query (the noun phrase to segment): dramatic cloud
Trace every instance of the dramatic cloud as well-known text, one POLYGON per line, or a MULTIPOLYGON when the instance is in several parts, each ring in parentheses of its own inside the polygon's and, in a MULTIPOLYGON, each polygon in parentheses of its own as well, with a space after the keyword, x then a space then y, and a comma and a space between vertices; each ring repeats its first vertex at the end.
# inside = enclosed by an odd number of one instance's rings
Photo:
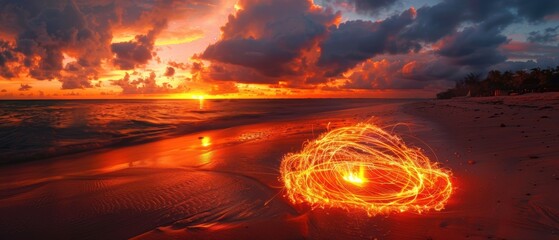
POLYGON ((411 53, 405 57, 397 55, 380 55, 357 65, 357 66, 349 71, 350 72, 343 85, 338 88, 353 89, 413 89, 436 88, 444 88, 448 80, 458 80, 473 70, 470 67, 458 66, 452 64, 447 61, 443 60, 434 52, 411 53))
POLYGON ((426 43, 435 43, 436 53, 448 59, 451 63, 461 66, 474 66, 478 67, 478 71, 482 71, 486 67, 505 61, 506 57, 500 52, 499 47, 508 41, 507 37, 502 34, 503 30, 515 21, 515 16, 508 8, 507 2, 501 1, 463 1, 449 0, 430 7, 428 6, 419 8, 416 21, 407 28, 403 33, 401 37, 420 40, 426 43), (464 23, 472 22, 474 25, 466 27, 460 31, 456 30, 464 23))
MULTIPOLYGON (((508 27, 525 19, 534 23, 558 12, 556 2, 547 2, 550 10, 542 10, 543 6, 535 7, 534 1, 482 1, 445 0, 432 6, 424 6, 416 10, 412 8, 382 20, 375 21, 363 20, 353 20, 334 25, 331 20, 325 22, 315 21, 310 16, 330 14, 328 9, 317 10, 306 4, 269 0, 244 2, 243 9, 233 16, 223 28, 223 38, 215 44, 208 47, 200 57, 213 61, 208 68, 206 76, 218 80, 264 83, 288 82, 289 86, 304 87, 309 84, 330 84, 336 79, 347 79, 341 87, 354 89, 419 88, 429 85, 426 81, 454 80, 458 78, 457 74, 465 74, 469 72, 485 72, 488 68, 506 65, 510 54, 502 47, 511 41, 503 32, 508 27), (295 19, 302 14, 308 15, 305 27, 294 28, 285 18, 295 19), (394 61, 371 60, 388 54, 396 56, 394 61), (291 67, 295 61, 301 66, 297 72, 291 67), (286 13, 285 6, 294 11, 286 13), (301 70, 309 72, 301 75, 301 70), (261 26, 269 26, 264 30, 261 26), (416 60, 409 60, 421 56, 416 60)), ((377 10, 393 6, 396 1, 331 0, 325 2, 352 8, 360 13, 373 13, 377 10)), ((556 39, 555 29, 548 29, 545 36, 534 32, 531 39, 556 39)), ((538 61, 554 62, 554 58, 548 57, 544 59, 540 57, 538 61)), ((291 21, 303 26, 303 21, 291 21)))
POLYGON ((11 78, 16 76, 19 71, 18 64, 20 57, 18 57, 19 53, 15 50, 13 45, 6 41, 0 40, 0 76, 7 78, 11 78))
POLYGON ((156 37, 166 25, 164 22, 156 24, 156 26, 145 35, 137 35, 134 40, 126 42, 115 43, 111 45, 112 52, 116 54, 116 56, 113 63, 121 69, 128 70, 144 65, 156 55, 153 51, 156 37))
MULTIPOLYGON (((83 13, 73 1, 4 1, 0 6, 0 12, 6 16, 6 22, 0 28, 15 37, 15 45, 13 49, 24 56, 21 66, 18 71, 12 71, 10 77, 14 77, 25 71, 32 77, 39 80, 61 78, 64 67, 63 62, 65 58, 64 53, 71 55, 77 59, 71 64, 79 64, 94 76, 102 59, 111 56, 107 46, 110 41, 111 35, 107 28, 109 19, 96 18, 94 14, 90 19, 83 13)), ((87 87, 87 85, 74 85, 78 87, 87 87)), ((20 61, 18 58, 11 61, 20 61)), ((6 76, 5 72, 1 75, 6 76)))
POLYGON ((354 11, 359 13, 370 14, 376 14, 380 11, 385 9, 391 6, 399 0, 325 0, 329 3, 333 3, 336 5, 344 7, 349 8, 354 11))
MULTIPOLYGON (((535 21, 542 21, 545 17, 559 13, 559 1, 553 0, 540 0, 536 1, 530 0, 514 0, 510 1, 512 5, 515 6, 520 16, 524 17, 530 21, 534 22, 535 21)), ((505 1, 508 3, 509 1, 505 1)))
POLYGON ((65 65, 62 75, 58 77, 62 84, 62 89, 70 89, 91 88, 92 86, 90 80, 94 79, 97 73, 95 69, 82 66, 82 65, 77 62, 70 62, 65 65))
POLYGON ((278 79, 277 77, 272 77, 263 75, 256 70, 251 68, 224 63, 214 62, 209 66, 205 66, 198 63, 193 65, 191 72, 196 79, 202 81, 207 81, 211 80, 220 81, 232 81, 246 83, 265 83, 270 84, 277 83, 278 79))
POLYGON ((437 52, 439 55, 446 57, 456 65, 478 66, 483 67, 488 66, 505 61, 506 57, 498 51, 498 47, 502 44, 507 42, 507 38, 499 33, 498 29, 488 29, 481 27, 468 27, 462 31, 445 38, 441 44, 442 45, 437 52))
POLYGON ((546 28, 543 32, 544 33, 537 31, 532 31, 528 37, 528 40, 533 43, 551 43, 556 42, 559 40, 558 38, 559 34, 558 29, 559 31, 559 26, 555 26, 557 27, 550 28, 546 28))
POLYGON ((338 75, 353 67, 358 63, 373 57, 378 54, 389 53, 393 54, 406 53, 419 50, 421 46, 417 43, 404 38, 397 37, 401 30, 412 22, 416 13, 414 8, 405 11, 401 14, 379 22, 363 21, 351 21, 343 23, 337 28, 332 28, 329 36, 321 45, 322 51, 317 65, 331 69, 327 75, 332 76, 338 75))
POLYGON ((251 68, 266 76, 275 77, 294 74, 291 64, 302 55, 302 51, 310 49, 327 31, 327 27, 337 20, 337 15, 314 6, 309 0, 286 0, 282 1, 264 0, 243 0, 238 3, 242 8, 235 15, 231 15, 227 24, 222 27, 223 32, 222 39, 216 43, 209 46, 200 57, 206 59, 251 68))
POLYGON ((504 20, 506 16, 512 16, 508 2, 504 0, 489 1, 479 0, 466 1, 458 0, 446 0, 432 6, 423 6, 417 10, 417 17, 413 23, 406 29, 402 33, 401 37, 411 39, 421 40, 427 43, 433 43, 450 34, 454 34, 460 26, 465 23, 478 24, 483 23, 489 20, 496 24, 494 27, 501 27, 503 23, 490 19, 495 18, 504 20))
POLYGON ((202 4, 194 0, 151 0, 147 1, 137 0, 132 1, 54 0, 50 1, 36 0, 1 0, 0 5, 0 33, 0 76, 10 79, 23 75, 40 80, 48 80, 57 79, 62 82, 62 89, 91 88, 90 80, 97 79, 100 73, 106 71, 103 67, 103 63, 113 63, 115 67, 122 69, 133 69, 144 65, 155 56, 154 45, 157 37, 166 26, 169 19, 179 17, 194 10, 201 11, 210 11, 210 6, 215 0, 202 4), (140 32, 133 40, 112 43, 114 32, 122 30, 140 32))

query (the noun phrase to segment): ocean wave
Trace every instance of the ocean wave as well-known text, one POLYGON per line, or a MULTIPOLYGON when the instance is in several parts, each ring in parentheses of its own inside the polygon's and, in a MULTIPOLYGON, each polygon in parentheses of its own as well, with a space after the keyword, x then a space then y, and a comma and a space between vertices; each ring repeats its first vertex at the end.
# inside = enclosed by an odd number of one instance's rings
POLYGON ((2 155, 1 164, 44 159, 78 152, 137 144, 206 130, 223 128, 262 121, 266 121, 346 108, 367 106, 402 100, 362 99, 322 99, 284 100, 204 100, 204 105, 196 100, 94 100, 20 101, 0 101, 0 151, 2 155))

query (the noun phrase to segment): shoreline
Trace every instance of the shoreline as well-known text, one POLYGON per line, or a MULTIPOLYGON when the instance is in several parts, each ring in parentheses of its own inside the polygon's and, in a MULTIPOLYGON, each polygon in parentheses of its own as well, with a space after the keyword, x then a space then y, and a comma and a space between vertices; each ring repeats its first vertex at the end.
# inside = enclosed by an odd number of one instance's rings
MULTIPOLYGON (((90 138, 87 142, 79 140, 71 144, 58 144, 54 142, 44 146, 37 142, 22 142, 31 145, 28 149, 12 149, 8 143, 4 142, 5 158, 0 160, 0 167, 20 164, 30 162, 62 158, 81 153, 89 154, 132 146, 140 145, 203 132, 266 122, 291 121, 315 115, 347 109, 394 103, 417 101, 413 99, 339 99, 343 102, 331 103, 332 100, 318 99, 307 99, 315 103, 307 104, 293 105, 298 99, 253 99, 249 100, 223 99, 213 99, 199 102, 199 100, 188 100, 189 105, 182 106, 181 110, 176 119, 158 122, 138 116, 132 116, 128 122, 117 122, 113 124, 132 124, 127 127, 121 128, 109 128, 105 131, 98 131, 106 126, 89 127, 90 121, 102 121, 102 118, 94 120, 88 119, 86 105, 75 106, 68 111, 73 115, 80 115, 84 120, 71 119, 76 116, 65 116, 70 119, 65 124, 69 125, 74 124, 83 127, 74 131, 80 130, 84 136, 57 135, 57 132, 66 132, 70 129, 50 127, 52 132, 47 137, 39 133, 38 138, 55 139, 68 142, 72 142, 81 137, 90 138), (234 112, 229 112, 230 107, 243 107, 243 104, 248 104, 246 111, 234 112), (277 103, 269 105, 270 109, 258 108, 256 103, 270 103, 270 101, 277 103), (180 117, 184 117, 186 121, 179 121, 180 117), (110 134, 106 137, 99 137, 99 135, 110 134), (295 107, 293 112, 289 107, 295 107), (204 109, 197 108, 205 105, 204 109)), ((90 103, 99 102, 115 104, 124 104, 144 101, 148 103, 175 103, 179 100, 93 100, 84 102, 90 103)), ((38 126, 29 125, 13 126, 18 128, 14 131, 2 132, 13 138, 25 137, 26 128, 38 126)), ((62 103, 83 103, 84 101, 63 100, 62 103)), ((104 114, 104 111, 92 110, 94 114, 104 114)), ((9 109, 10 105, 0 105, 0 111, 4 108, 9 109)), ((51 124, 61 124, 58 122, 51 122, 51 124)), ((39 110, 30 107, 34 112, 39 110)), ((30 110, 29 109, 16 109, 11 110, 30 110)), ((108 122, 109 126, 113 122, 108 122)))
MULTIPOLYGON (((387 109, 390 113, 383 113, 384 116, 393 115, 395 111, 392 106, 399 106, 406 103, 391 103, 370 106, 344 109, 324 112, 285 119, 276 119, 261 123, 252 123, 216 129, 204 130, 179 136, 156 141, 115 148, 99 149, 60 156, 37 161, 26 162, 10 165, 4 165, 0 167, 0 188, 1 191, 13 177, 21 177, 31 179, 54 180, 68 175, 83 174, 100 174, 130 167, 171 167, 175 166, 182 167, 198 167, 204 165, 202 158, 208 152, 220 151, 224 147, 228 148, 232 145, 241 144, 245 145, 253 143, 260 143, 265 140, 276 141, 286 135, 296 139, 291 139, 289 144, 293 144, 296 149, 300 148, 304 141, 316 138, 328 128, 347 125, 351 122, 355 123, 366 120, 376 115, 370 112, 376 109, 387 109), (23 174, 37 173, 38 171, 40 176, 43 172, 51 173, 52 177, 23 176, 23 174), (200 159, 196 162, 190 161, 181 161, 181 155, 191 156, 200 159), (211 143, 204 147, 201 137, 207 137, 211 143), (29 168, 41 169, 42 171, 27 169, 29 168), (154 152, 146 149, 158 149, 154 152)), ((381 121, 392 122, 396 121, 387 118, 377 119, 381 121)))

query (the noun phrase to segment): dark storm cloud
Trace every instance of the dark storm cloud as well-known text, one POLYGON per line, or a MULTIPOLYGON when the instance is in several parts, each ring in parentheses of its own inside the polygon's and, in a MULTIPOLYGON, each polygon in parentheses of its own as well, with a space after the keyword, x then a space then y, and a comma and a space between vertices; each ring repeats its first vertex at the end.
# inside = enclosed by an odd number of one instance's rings
POLYGON ((9 34, 12 33, 15 37, 15 50, 24 55, 23 64, 31 77, 41 80, 59 78, 64 67, 62 62, 64 58, 63 52, 68 52, 77 57, 77 63, 85 67, 93 69, 98 66, 103 56, 110 56, 106 45, 110 40, 111 34, 101 25, 107 25, 106 20, 97 21, 94 17, 88 18, 73 1, 28 1, 3 1, 0 5, 0 11, 5 17, 7 22, 1 28, 9 34))
POLYGON ((304 0, 270 1, 248 0, 239 2, 244 7, 235 15, 231 15, 227 24, 222 28, 223 32, 222 39, 216 43, 209 46, 202 54, 202 58, 245 67, 253 69, 266 76, 276 77, 293 73, 289 64, 301 55, 301 51, 312 47, 315 42, 326 33, 328 25, 332 23, 337 16, 330 12, 325 12, 318 9, 312 9, 311 2, 304 0))
POLYGON ((435 53, 444 60, 458 67, 465 67, 474 71, 482 71, 491 66, 505 61, 507 57, 502 51, 501 46, 509 41, 502 33, 505 28, 525 17, 528 12, 523 12, 521 16, 515 15, 522 2, 472 0, 474 1, 446 0, 432 6, 425 6, 418 9, 415 15, 403 13, 399 16, 393 16, 382 21, 352 21, 343 23, 337 28, 331 29, 330 33, 321 46, 321 55, 317 65, 330 68, 328 76, 339 75, 355 66, 355 65, 380 54, 398 54, 417 51, 426 45, 435 44, 436 49, 435 53))
POLYGON ((204 81, 208 79, 219 81, 234 81, 246 83, 262 83, 273 84, 278 82, 278 78, 269 76, 263 75, 256 70, 251 68, 240 66, 224 63, 217 62, 213 62, 210 66, 206 67, 198 63, 193 65, 191 72, 196 79, 204 81))
POLYGON ((156 37, 166 25, 165 21, 155 25, 153 29, 149 31, 146 35, 137 35, 134 40, 126 42, 115 43, 111 45, 112 52, 116 55, 113 61, 115 65, 121 69, 125 70, 129 70, 144 65, 155 56, 154 51, 153 53, 156 37))
POLYGON ((421 48, 418 43, 408 39, 398 37, 401 30, 412 22, 415 14, 415 10, 411 9, 380 22, 362 21, 350 21, 343 23, 338 27, 331 27, 329 37, 321 43, 321 47, 322 51, 317 65, 331 69, 326 76, 335 76, 353 67, 358 63, 370 58, 378 54, 389 53, 394 54, 403 53, 407 53, 411 51, 417 51, 421 48))
MULTIPOLYGON (((483 71, 490 66, 504 62, 507 58, 500 48, 509 41, 502 33, 505 28, 524 19, 534 19, 535 13, 531 11, 518 11, 523 1, 446 0, 432 6, 424 6, 417 10, 410 9, 383 20, 377 21, 354 20, 342 23, 338 26, 333 26, 330 21, 316 21, 314 16, 333 18, 326 9, 320 14, 311 10, 307 1, 254 1, 241 2, 244 10, 230 17, 228 22, 223 28, 223 39, 208 47, 200 57, 213 61, 215 67, 210 67, 212 77, 232 81, 271 83, 287 78, 292 79, 291 85, 301 85, 294 82, 303 79, 308 84, 324 83, 363 62, 376 56, 386 54, 395 54, 404 58, 407 53, 420 51, 424 46, 434 46, 433 56, 437 57, 449 67, 477 71, 483 71), (318 58, 301 58, 304 51, 317 46, 319 50, 318 58), (305 71, 312 72, 312 76, 303 77, 292 67, 296 63, 305 71), (233 69, 237 65, 241 69, 233 69)), ((346 3, 364 10, 389 7, 397 1, 368 1, 334 0, 328 2, 346 3)), ((537 15, 543 17, 555 12, 551 11, 537 15)), ((427 74, 434 77, 442 74, 427 74)))
MULTIPOLYGON (((464 23, 472 23, 477 24, 482 23, 491 18, 502 15, 506 15, 513 16, 510 12, 510 7, 506 1, 502 0, 493 1, 475 0, 468 1, 458 0, 446 0, 432 6, 426 6, 422 7, 417 10, 417 17, 414 22, 406 29, 402 33, 402 37, 407 38, 421 40, 429 43, 433 43, 450 34, 454 33, 459 26, 464 23)), ((501 25, 502 23, 495 21, 495 24, 501 25)))
POLYGON ((552 43, 558 41, 559 31, 558 33, 559 27, 559 26, 554 27, 546 28, 543 32, 537 31, 533 31, 529 33, 528 39, 530 42, 537 43, 552 43))
POLYGON ((515 6, 517 10, 519 15, 533 22, 542 21, 545 17, 557 14, 559 13, 559 1, 555 0, 540 0, 536 1, 532 0, 514 0, 510 3, 515 6))
POLYGON ((382 10, 383 10, 393 5, 400 0, 328 0, 325 2, 332 2, 338 4, 343 3, 347 3, 351 4, 355 11, 359 13, 370 14, 375 14, 382 10))
POLYGON ((89 80, 97 78, 102 69, 102 61, 110 62, 122 69, 130 69, 143 65, 154 57, 153 51, 156 38, 169 19, 195 10, 206 11, 204 6, 213 4, 213 0, 206 4, 201 4, 193 0, 135 0, 131 1, 115 0, 0 0, 0 77, 13 78, 23 74, 39 80, 59 79, 64 89, 91 87, 89 80), (146 32, 127 42, 111 44, 114 31, 119 29, 129 29, 146 32), (70 66, 64 66, 65 54, 75 59, 70 66), (70 69, 82 69, 79 71, 70 71, 70 69))
POLYGON ((445 1, 433 6, 428 6, 422 7, 417 10, 417 17, 411 26, 403 31, 402 37, 412 39, 417 39, 429 42, 434 42, 454 31, 457 26, 463 21, 463 9, 449 1, 445 1))
POLYGON ((93 87, 90 81, 96 73, 94 69, 83 66, 77 62, 69 62, 64 68, 65 75, 58 78, 62 83, 61 89, 78 89, 89 88, 93 87))
POLYGON ((504 27, 511 23, 513 19, 512 15, 504 15, 502 16, 491 16, 494 18, 486 20, 484 23, 472 27, 468 27, 461 31, 451 35, 444 39, 440 48, 436 53, 448 58, 453 63, 459 65, 476 66, 481 68, 493 65, 505 61, 506 57, 500 51, 499 47, 503 44, 508 42, 508 38, 500 33, 504 27))
POLYGON ((17 51, 25 55, 25 66, 29 68, 29 72, 31 76, 37 79, 52 79, 58 77, 63 67, 62 61, 64 57, 62 53, 63 48, 68 49, 72 49, 79 45, 91 47, 94 49, 99 46, 93 46, 86 44, 93 34, 93 30, 89 29, 83 14, 79 10, 73 1, 63 5, 62 1, 52 1, 48 4, 42 1, 5 1, 0 6, 2 13, 6 15, 10 24, 6 24, 3 30, 10 32, 14 32, 16 36, 17 51), (35 57, 40 57, 39 62, 34 62, 35 57))
POLYGON ((414 38, 419 38, 431 42, 433 42, 455 31, 457 27, 464 23, 469 23, 480 24, 489 21, 493 21, 494 27, 506 27, 514 21, 519 22, 523 19, 527 19, 531 21, 539 21, 546 17, 559 13, 559 1, 551 0, 536 1, 528 0, 495 0, 491 1, 481 0, 473 0, 469 1, 457 0, 446 0, 432 6, 425 6, 418 9, 418 16, 415 22, 407 31, 403 36, 414 38), (492 19, 499 18, 501 22, 492 19), (508 18, 503 17, 505 14, 508 18))
POLYGON ((285 74, 289 74, 289 70, 285 65, 299 55, 298 49, 280 48, 278 42, 271 40, 241 39, 230 39, 208 47, 202 56, 207 59, 219 61, 247 67, 257 70, 267 76, 280 76, 285 74))
POLYGON ((377 9, 387 7, 392 5, 399 0, 350 0, 352 1, 347 1, 353 3, 356 7, 358 11, 373 11, 377 9))
POLYGON ((4 77, 5 78, 10 78, 14 77, 18 74, 19 70, 17 67, 13 67, 8 65, 8 63, 12 63, 17 61, 19 60, 18 56, 19 54, 15 49, 13 45, 6 41, 4 41, 0 39, 0 76, 4 77))
POLYGON ((84 16, 73 2, 69 2, 62 8, 52 8, 46 7, 35 16, 29 19, 25 26, 24 30, 20 32, 17 38, 17 47, 19 51, 25 55, 26 66, 30 67, 30 75, 34 78, 41 80, 48 79, 52 79, 60 76, 60 72, 64 67, 62 63, 64 58, 63 53, 63 49, 76 49, 78 45, 89 47, 97 47, 89 44, 94 34, 94 30, 90 29, 84 16), (38 55, 40 59, 36 66, 33 62, 38 55))

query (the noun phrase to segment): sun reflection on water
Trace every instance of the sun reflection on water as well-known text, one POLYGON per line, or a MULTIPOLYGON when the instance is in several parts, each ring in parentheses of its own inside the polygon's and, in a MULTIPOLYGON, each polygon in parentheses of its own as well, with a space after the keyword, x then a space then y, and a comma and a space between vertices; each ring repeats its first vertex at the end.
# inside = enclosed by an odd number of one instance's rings
POLYGON ((201 140, 201 144, 203 147, 207 147, 211 145, 211 139, 208 137, 202 137, 201 140))
POLYGON ((205 97, 201 95, 197 96, 193 96, 193 99, 197 99, 199 102, 199 110, 203 110, 204 108, 204 101, 205 97))

